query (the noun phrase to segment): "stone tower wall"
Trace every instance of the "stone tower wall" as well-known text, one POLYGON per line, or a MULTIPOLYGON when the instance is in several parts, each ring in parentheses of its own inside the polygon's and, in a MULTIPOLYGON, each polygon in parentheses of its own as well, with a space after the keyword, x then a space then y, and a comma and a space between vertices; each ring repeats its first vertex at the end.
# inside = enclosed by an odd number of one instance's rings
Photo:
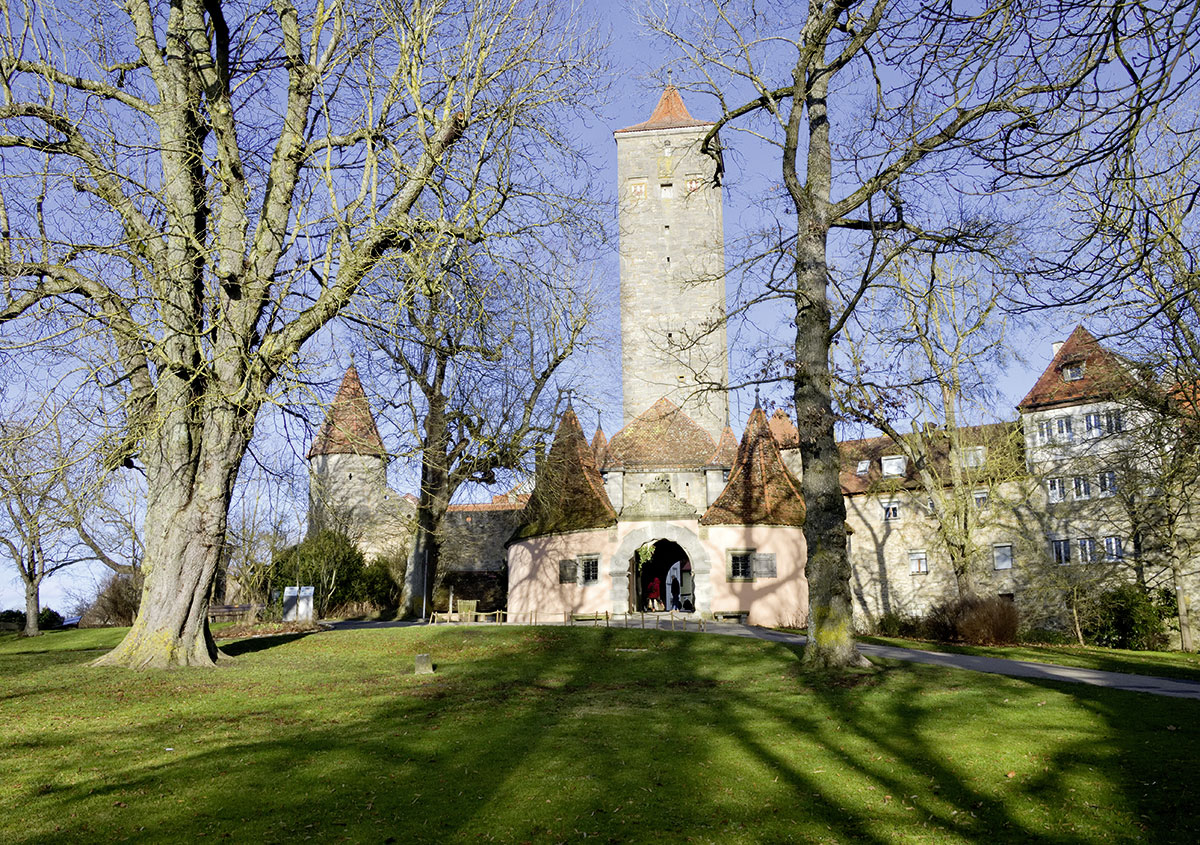
POLYGON ((385 461, 380 457, 350 454, 314 455, 310 462, 309 509, 309 532, 328 528, 342 532, 351 537, 368 559, 405 549, 410 544, 412 531, 412 505, 387 485, 385 461))
POLYGON ((707 126, 617 133, 619 201, 623 407, 625 424, 665 395, 718 440, 729 415, 727 392, 703 388, 728 384, 728 358, 725 327, 720 321, 726 312, 723 220, 721 189, 713 184, 715 163, 699 151, 707 126))

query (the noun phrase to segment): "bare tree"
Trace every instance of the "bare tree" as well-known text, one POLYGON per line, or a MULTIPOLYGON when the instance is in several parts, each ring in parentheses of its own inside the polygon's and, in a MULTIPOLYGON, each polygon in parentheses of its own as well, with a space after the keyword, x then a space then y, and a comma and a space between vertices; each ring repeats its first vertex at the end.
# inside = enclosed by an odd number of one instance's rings
POLYGON ((394 385, 393 394, 385 399, 385 416, 393 419, 420 460, 421 470, 414 545, 406 573, 402 612, 413 616, 431 596, 437 575, 441 522, 453 497, 465 484, 514 484, 533 473, 528 459, 553 431, 555 409, 566 383, 564 364, 593 338, 593 298, 585 285, 573 283, 571 264, 541 250, 520 250, 513 256, 487 255, 458 243, 413 250, 403 271, 415 280, 419 293, 369 323, 365 336, 385 370, 380 377, 394 385))
MULTIPOLYGON (((129 666, 210 665, 218 656, 206 622, 209 591, 224 547, 229 500, 260 409, 279 392, 303 345, 339 314, 384 255, 411 248, 414 238, 436 232, 442 223, 423 214, 417 199, 438 178, 445 152, 465 137, 488 138, 493 125, 520 113, 525 143, 537 143, 537 127, 561 119, 556 104, 587 85, 595 44, 570 18, 574 11, 542 0, 448 0, 367 4, 346 0, 302 5, 276 0, 268 7, 187 0, 164 6, 133 0, 118 12, 102 8, 86 24, 70 21, 68 7, 6 8, 0 43, 0 146, 6 150, 0 261, 7 282, 0 321, 51 319, 61 332, 101 332, 114 359, 95 363, 125 395, 126 432, 108 456, 110 465, 139 460, 147 476, 143 607, 127 638, 100 663, 129 666)), ((469 220, 456 234, 469 241, 482 237, 469 220)))
POLYGON ((723 113, 705 142, 715 156, 719 131, 741 127, 772 146, 780 164, 780 185, 788 213, 796 215, 770 252, 776 290, 794 315, 794 340, 785 359, 798 417, 807 517, 810 644, 803 659, 810 666, 837 667, 861 661, 852 639, 850 575, 834 425, 831 349, 861 297, 891 260, 917 244, 939 243, 961 249, 986 249, 992 226, 978 224, 973 212, 945 214, 947 195, 1004 190, 1015 176, 1045 180, 1118 152, 1138 130, 1145 106, 1188 87, 1197 27, 1193 2, 1151 8, 1117 3, 1086 7, 1052 0, 1020 6, 997 2, 965 12, 895 0, 812 2, 804 10, 772 3, 697 1, 649 15, 648 22, 683 57, 701 88, 719 99, 723 113), (828 258, 833 233, 835 249, 849 251, 857 242, 865 258, 853 274, 838 274, 828 258))

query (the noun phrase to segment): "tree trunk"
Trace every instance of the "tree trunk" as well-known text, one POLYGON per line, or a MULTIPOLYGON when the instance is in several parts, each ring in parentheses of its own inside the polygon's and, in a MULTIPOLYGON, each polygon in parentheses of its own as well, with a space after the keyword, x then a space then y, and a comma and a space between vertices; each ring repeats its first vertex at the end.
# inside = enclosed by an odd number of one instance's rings
POLYGON ((1078 612, 1078 597, 1073 594, 1070 603, 1074 631, 1076 635, 1078 643, 1081 647, 1085 646, 1085 642, 1080 623, 1078 612))
POLYGON ((1189 596, 1184 584, 1179 558, 1173 555, 1171 565, 1173 580, 1173 585, 1176 593, 1177 611, 1181 641, 1181 649, 1185 652, 1191 652, 1195 651, 1190 620, 1189 596))
POLYGON ((39 595, 39 585, 37 581, 30 581, 25 583, 26 609, 26 619, 23 636, 28 637, 34 637, 41 634, 39 627, 40 602, 39 595))

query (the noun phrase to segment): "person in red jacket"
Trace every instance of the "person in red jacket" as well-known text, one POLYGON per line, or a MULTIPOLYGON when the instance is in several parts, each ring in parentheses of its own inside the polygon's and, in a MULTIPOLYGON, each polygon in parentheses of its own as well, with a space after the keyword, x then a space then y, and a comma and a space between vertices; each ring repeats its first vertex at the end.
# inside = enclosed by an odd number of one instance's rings
POLYGON ((661 609, 661 603, 660 599, 661 593, 661 581, 657 576, 651 580, 647 586, 647 598, 650 611, 656 611, 661 609))

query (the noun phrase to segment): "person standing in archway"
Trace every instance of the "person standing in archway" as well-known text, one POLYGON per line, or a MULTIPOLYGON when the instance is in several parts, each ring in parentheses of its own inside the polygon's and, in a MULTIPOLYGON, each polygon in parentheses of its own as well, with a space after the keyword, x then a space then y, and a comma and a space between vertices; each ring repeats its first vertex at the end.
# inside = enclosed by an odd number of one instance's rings
POLYGON ((661 609, 661 581, 657 575, 647 584, 647 598, 648 606, 651 611, 656 611, 661 609))
POLYGON ((671 566, 668 572, 667 579, 667 585, 668 609, 673 610, 681 610, 682 606, 680 601, 681 585, 681 568, 682 562, 677 562, 671 566))

